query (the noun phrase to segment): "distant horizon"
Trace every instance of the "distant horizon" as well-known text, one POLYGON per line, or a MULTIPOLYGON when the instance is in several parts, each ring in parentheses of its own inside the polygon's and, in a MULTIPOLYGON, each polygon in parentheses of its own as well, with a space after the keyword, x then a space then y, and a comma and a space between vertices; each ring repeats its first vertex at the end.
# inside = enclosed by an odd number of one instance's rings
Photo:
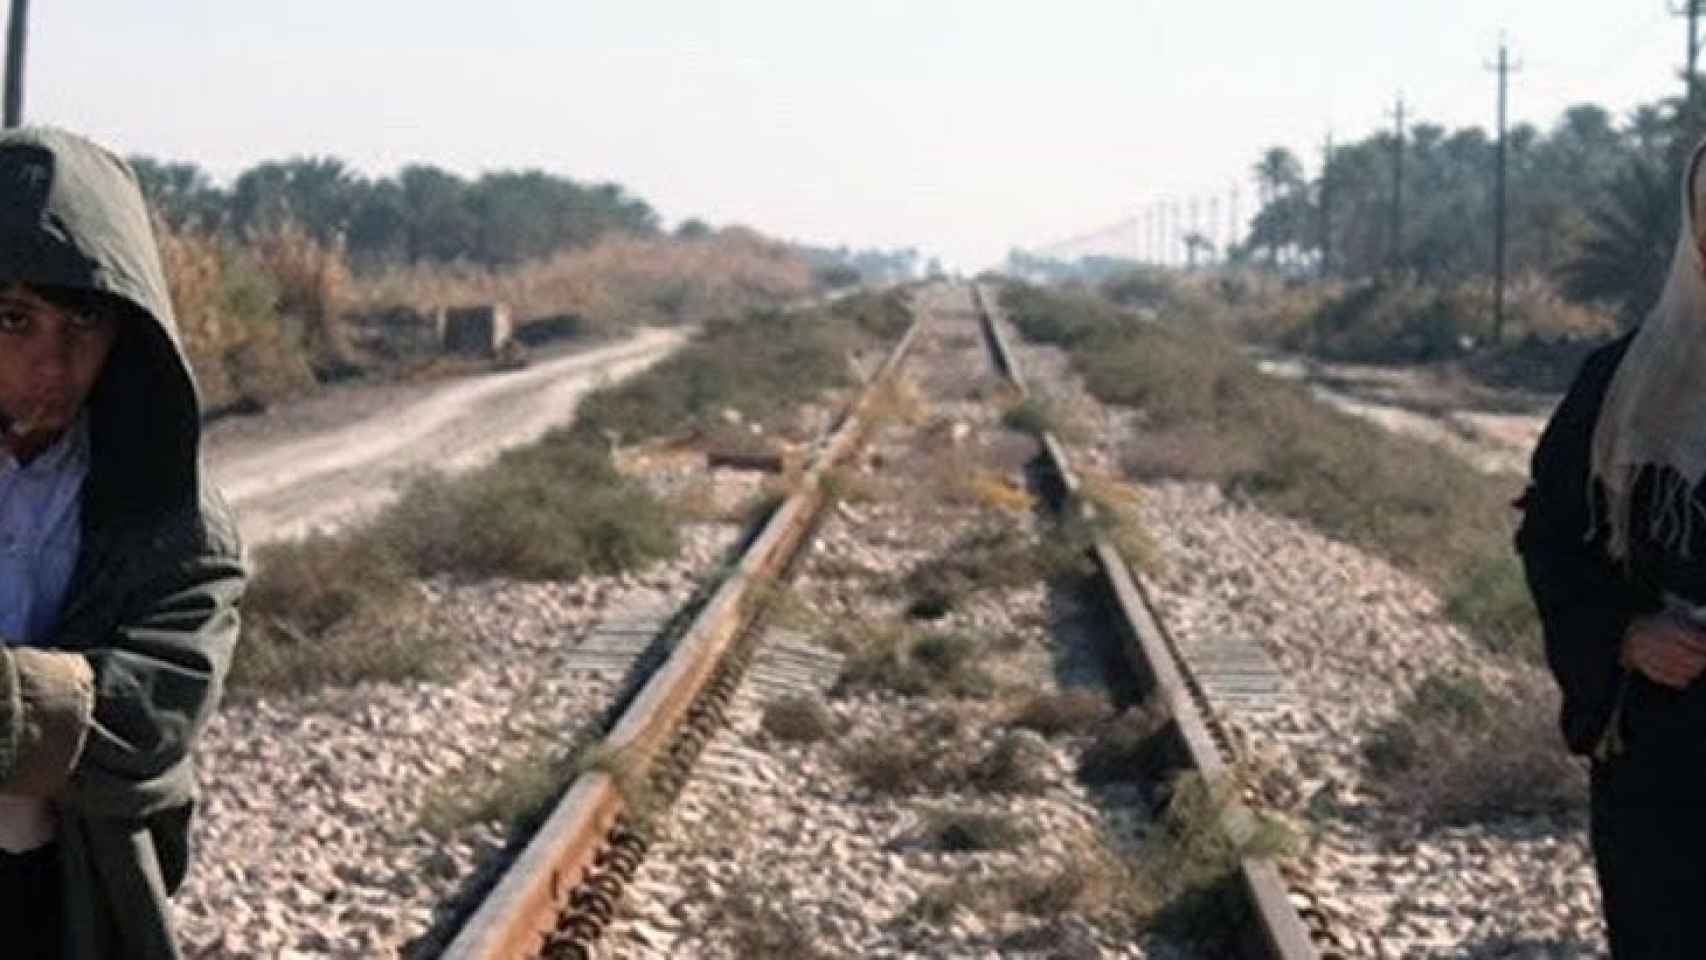
POLYGON ((1622 122, 1633 107, 1679 94, 1684 29, 1660 0, 1639 0, 1633 7, 1580 2, 1446 0, 1425 8, 1335 0, 1227 12, 1151 1, 1067 0, 1041 18, 1032 4, 881 0, 849 9, 748 0, 708 6, 671 1, 593 10, 519 0, 490 0, 475 18, 445 2, 340 4, 307 0, 286 7, 165 0, 147 6, 92 0, 80 9, 38 4, 32 12, 25 119, 82 131, 123 154, 195 163, 223 185, 260 161, 331 155, 367 178, 390 176, 408 162, 423 162, 473 180, 486 171, 539 169, 585 183, 615 182, 673 224, 696 218, 815 246, 918 250, 966 273, 1001 262, 1013 246, 1031 250, 1129 218, 1154 201, 1243 195, 1244 220, 1256 210, 1250 169, 1269 145, 1291 148, 1313 177, 1327 131, 1344 144, 1391 125, 1387 113, 1402 89, 1410 122, 1493 131, 1494 77, 1487 67, 1505 30, 1520 70, 1511 80, 1510 121, 1548 130, 1571 104, 1596 103, 1622 122))

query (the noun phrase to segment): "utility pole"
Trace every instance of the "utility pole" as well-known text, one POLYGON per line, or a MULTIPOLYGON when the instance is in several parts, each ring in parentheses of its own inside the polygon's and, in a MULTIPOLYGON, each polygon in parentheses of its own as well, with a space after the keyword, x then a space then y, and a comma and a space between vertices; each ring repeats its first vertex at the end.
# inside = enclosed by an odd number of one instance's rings
POLYGON ((1389 269, 1397 270, 1402 255, 1403 185, 1404 119, 1404 103, 1401 93, 1396 101, 1395 120, 1393 205, 1389 254, 1389 269))
MULTIPOLYGON (((1219 197, 1211 195, 1207 201, 1207 209, 1208 239, 1214 251, 1220 251, 1220 256, 1224 257, 1224 248, 1220 242, 1220 226, 1219 197)), ((1215 262, 1216 254, 1211 251, 1210 262, 1215 262)))
POLYGON ((1331 173, 1334 147, 1332 134, 1330 130, 1326 136, 1323 151, 1323 158, 1319 199, 1319 226, 1322 252, 1320 268, 1321 278, 1326 280, 1331 274, 1331 251, 1332 243, 1331 220, 1331 204, 1332 190, 1331 173))
POLYGON ((1228 247, 1242 242, 1242 225, 1240 217, 1240 190, 1235 180, 1230 188, 1229 221, 1228 247))
POLYGON ((11 128, 19 126, 22 122, 24 62, 28 14, 28 0, 12 0, 10 10, 4 98, 4 127, 11 128))
POLYGON ((1683 8, 1679 9, 1672 8, 1673 15, 1684 17, 1688 20, 1685 84, 1686 101, 1685 110, 1690 119, 1687 125, 1691 130, 1695 125, 1692 118, 1697 107, 1697 66, 1700 49, 1699 37, 1697 28, 1701 10, 1701 0, 1684 0, 1683 8))
POLYGON ((1179 219, 1176 201, 1166 201, 1163 207, 1163 213, 1164 231, 1163 235, 1164 249, 1164 265, 1171 267, 1176 265, 1178 224, 1179 219))
POLYGON ((1165 266, 1165 212, 1161 201, 1154 201, 1151 205, 1152 249, 1152 263, 1157 266, 1165 266))
MULTIPOLYGON (((1493 338, 1495 345, 1502 342, 1505 314, 1507 184, 1507 99, 1508 73, 1521 68, 1509 63, 1507 45, 1502 37, 1497 65, 1487 65, 1498 72, 1497 118, 1498 136, 1496 151, 1494 240, 1495 306, 1493 338)), ((1691 8, 1697 6, 1699 0, 1689 0, 1691 8)))
POLYGON ((1185 205, 1184 201, 1174 200, 1173 205, 1173 247, 1176 266, 1185 264, 1187 252, 1184 243, 1184 238, 1186 231, 1185 222, 1185 205))

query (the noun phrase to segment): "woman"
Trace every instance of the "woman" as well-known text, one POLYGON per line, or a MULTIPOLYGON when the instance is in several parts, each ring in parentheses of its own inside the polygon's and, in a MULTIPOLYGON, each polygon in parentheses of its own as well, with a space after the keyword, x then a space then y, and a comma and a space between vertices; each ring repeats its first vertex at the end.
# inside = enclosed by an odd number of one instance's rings
POLYGON ((1618 959, 1706 957, 1706 684, 1697 682, 1706 668, 1706 499, 1699 488, 1706 465, 1706 238, 1700 214, 1706 207, 1706 178, 1700 176, 1705 145, 1693 155, 1682 182, 1683 225, 1662 299, 1639 329, 1589 356, 1536 448, 1517 544, 1542 621, 1548 662, 1563 693, 1562 728, 1571 750, 1591 757, 1592 840, 1613 956, 1618 959))

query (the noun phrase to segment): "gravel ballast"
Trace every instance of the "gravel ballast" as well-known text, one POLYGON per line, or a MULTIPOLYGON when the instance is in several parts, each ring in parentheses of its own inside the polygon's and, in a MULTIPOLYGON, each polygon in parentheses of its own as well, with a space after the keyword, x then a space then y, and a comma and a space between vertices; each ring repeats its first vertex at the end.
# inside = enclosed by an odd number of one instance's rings
MULTIPOLYGON (((1145 485, 1138 516, 1157 546, 1161 563, 1146 579, 1155 610, 1185 657, 1232 636, 1256 642, 1282 667, 1295 696, 1277 715, 1241 713, 1233 703, 1217 703, 1217 713, 1232 725, 1245 757, 1267 773, 1272 811, 1294 824, 1303 842, 1286 866, 1307 879, 1351 956, 1382 958, 1587 958, 1606 951, 1584 815, 1513 817, 1467 827, 1431 828, 1387 804, 1368 782, 1358 745, 1431 673, 1444 669, 1472 675, 1496 691, 1539 668, 1488 655, 1444 617, 1441 600, 1425 582, 1364 551, 1322 536, 1303 524, 1229 500, 1213 484, 1162 482, 1145 485)), ((1143 442, 1141 419, 1129 410, 1103 407, 1085 392, 1062 350, 1013 339, 1028 377, 1050 385, 1078 414, 1079 442, 1071 444, 1074 459, 1116 473, 1123 448, 1143 442)), ((1556 697, 1531 705, 1546 717, 1556 716, 1556 697)))

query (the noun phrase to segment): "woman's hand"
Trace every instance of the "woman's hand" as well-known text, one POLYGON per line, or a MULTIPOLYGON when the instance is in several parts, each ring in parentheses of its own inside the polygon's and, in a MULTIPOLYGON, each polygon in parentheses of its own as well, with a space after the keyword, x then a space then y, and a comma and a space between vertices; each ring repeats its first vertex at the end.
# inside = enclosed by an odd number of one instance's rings
POLYGON ((1625 634, 1621 649, 1621 661, 1624 666, 1638 671, 1656 683, 1679 690, 1687 687, 1706 670, 1706 632, 1682 622, 1675 617, 1663 613, 1640 617, 1633 621, 1625 634))

